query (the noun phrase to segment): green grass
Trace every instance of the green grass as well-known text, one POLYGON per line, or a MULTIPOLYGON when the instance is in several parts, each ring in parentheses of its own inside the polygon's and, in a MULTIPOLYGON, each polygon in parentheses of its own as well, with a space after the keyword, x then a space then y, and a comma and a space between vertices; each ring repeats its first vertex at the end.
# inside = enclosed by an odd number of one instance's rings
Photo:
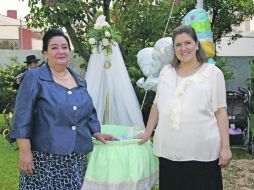
POLYGON ((0 139, 0 180, 0 190, 17 190, 18 188, 19 173, 18 166, 18 151, 14 151, 15 147, 11 146, 9 142, 4 139, 3 138, 1 134, 0 139))
POLYGON ((4 129, 5 125, 3 114, 0 114, 0 131, 1 133, 4 129))
POLYGON ((232 152, 232 160, 236 160, 245 159, 249 160, 254 158, 254 156, 253 158, 254 154, 252 154, 252 155, 246 152, 246 150, 239 149, 237 148, 238 149, 231 148, 232 152))

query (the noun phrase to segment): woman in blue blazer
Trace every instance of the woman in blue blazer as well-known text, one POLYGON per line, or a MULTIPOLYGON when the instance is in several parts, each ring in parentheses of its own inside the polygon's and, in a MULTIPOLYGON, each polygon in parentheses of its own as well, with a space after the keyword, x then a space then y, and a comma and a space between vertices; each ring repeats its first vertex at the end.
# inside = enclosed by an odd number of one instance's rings
POLYGON ((70 60, 70 43, 68 37, 59 29, 50 29, 45 34, 43 38, 43 54, 47 61, 43 66, 26 72, 20 86, 16 101, 13 127, 11 133, 11 138, 16 139, 19 146, 20 158, 19 162, 20 172, 20 189, 24 190, 33 189, 45 189, 49 190, 62 189, 67 189, 78 190, 81 188, 87 164, 87 153, 93 150, 92 136, 105 143, 106 140, 116 140, 114 137, 100 133, 100 125, 91 98, 88 93, 86 87, 86 82, 76 73, 67 67, 70 60))

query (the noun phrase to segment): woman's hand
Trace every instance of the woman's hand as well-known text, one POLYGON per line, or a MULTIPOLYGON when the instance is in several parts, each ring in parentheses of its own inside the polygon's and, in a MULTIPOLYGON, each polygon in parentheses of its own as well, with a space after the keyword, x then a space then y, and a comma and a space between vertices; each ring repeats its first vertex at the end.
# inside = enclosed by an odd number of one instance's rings
POLYGON ((141 139, 141 142, 140 140, 139 144, 143 144, 144 143, 150 138, 151 135, 152 134, 146 131, 143 133, 141 133, 136 136, 136 138, 141 139))
POLYGON ((20 152, 19 157, 20 155, 19 161, 19 165, 20 171, 21 171, 27 174, 32 174, 33 170, 35 169, 33 159, 32 151, 31 150, 23 151, 25 150, 20 150, 20 152))
POLYGON ((229 123, 228 118, 227 111, 226 107, 221 107, 220 109, 219 107, 215 113, 220 134, 221 139, 221 143, 219 155, 219 164, 222 168, 224 167, 228 167, 229 165, 230 160, 232 156, 231 149, 230 151, 229 134, 229 123))
POLYGON ((21 171, 27 174, 31 174, 35 168, 34 166, 33 157, 31 149, 31 146, 30 139, 16 138, 19 148, 19 165, 20 171, 21 171))
POLYGON ((106 144, 106 141, 117 141, 120 140, 115 137, 111 135, 107 134, 98 133, 94 133, 93 136, 94 137, 99 141, 105 144, 106 144))
POLYGON ((219 164, 222 168, 227 167, 229 166, 231 157, 232 157, 232 154, 230 148, 221 148, 219 155, 219 164))
POLYGON ((154 129, 156 126, 158 122, 159 115, 159 111, 158 110, 157 105, 153 104, 151 108, 147 124, 147 128, 146 126, 145 131, 146 132, 142 133, 139 134, 135 137, 140 139, 142 140, 138 143, 141 144, 142 144, 148 140, 152 134, 154 129))

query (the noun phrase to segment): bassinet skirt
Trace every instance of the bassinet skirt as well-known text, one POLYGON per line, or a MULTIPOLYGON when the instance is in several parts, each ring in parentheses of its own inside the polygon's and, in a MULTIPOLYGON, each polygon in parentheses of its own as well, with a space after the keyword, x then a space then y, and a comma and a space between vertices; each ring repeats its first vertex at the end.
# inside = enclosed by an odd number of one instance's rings
POLYGON ((82 184, 86 169, 87 163, 87 159, 85 154, 79 154, 73 153, 70 155, 64 156, 60 155, 56 155, 34 151, 33 153, 33 157, 35 168, 32 175, 27 175, 23 172, 20 173, 20 190, 64 190, 62 189, 80 190, 82 184))
POLYGON ((220 166, 218 164, 218 160, 213 161, 209 162, 189 161, 171 161, 167 159, 159 157, 160 165, 160 178, 159 189, 162 190, 222 190, 222 179, 220 166))
MULTIPOLYGON (((94 143, 94 148, 89 156, 89 160, 84 182, 83 183, 82 190, 151 190, 154 183, 158 180, 159 171, 159 162, 157 157, 153 155, 151 143, 147 142, 139 146, 140 139, 127 139, 129 140, 111 141, 107 142, 107 144, 103 144, 95 140, 94 143)), ((111 134, 118 137, 128 134, 128 129, 131 127, 119 126, 102 126, 102 133, 111 134)))

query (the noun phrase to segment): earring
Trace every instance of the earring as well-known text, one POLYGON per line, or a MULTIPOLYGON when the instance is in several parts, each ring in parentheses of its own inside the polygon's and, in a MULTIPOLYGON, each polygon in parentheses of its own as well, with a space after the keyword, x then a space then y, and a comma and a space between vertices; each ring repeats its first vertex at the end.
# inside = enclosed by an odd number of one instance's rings
POLYGON ((48 62, 48 60, 45 56, 44 58, 44 62, 48 62))
POLYGON ((196 45, 196 51, 200 50, 199 49, 198 45, 197 47, 196 45))

